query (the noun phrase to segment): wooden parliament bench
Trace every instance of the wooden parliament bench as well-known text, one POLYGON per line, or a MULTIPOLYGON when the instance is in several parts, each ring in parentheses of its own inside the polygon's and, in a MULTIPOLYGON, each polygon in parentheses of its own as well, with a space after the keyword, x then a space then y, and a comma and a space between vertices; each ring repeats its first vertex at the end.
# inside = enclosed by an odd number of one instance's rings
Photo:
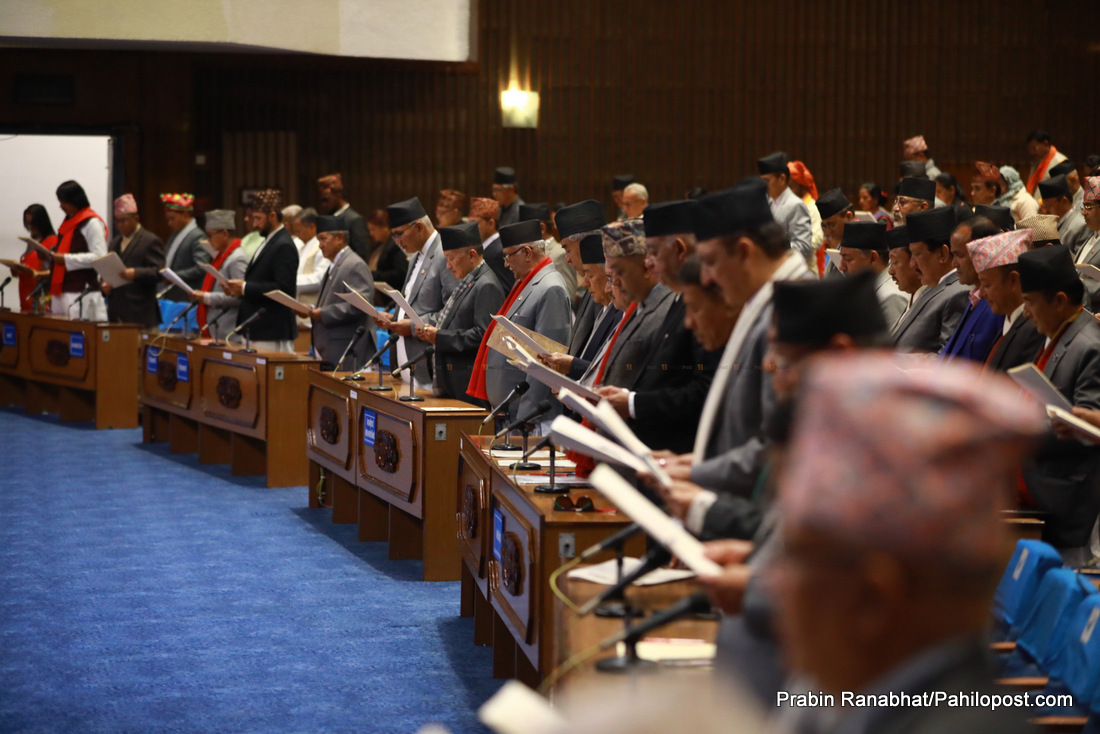
POLYGON ((4 311, 0 316, 0 404, 23 407, 30 414, 57 413, 62 421, 91 421, 97 429, 118 428, 136 428, 138 424, 138 379, 137 358, 141 330, 138 325, 101 323, 73 320, 63 316, 39 315, 4 311))
POLYGON ((344 379, 351 373, 325 374, 313 369, 309 374, 307 449, 309 463, 310 507, 332 507, 334 523, 358 523, 359 541, 387 541, 390 559, 423 559, 423 579, 429 581, 459 580, 461 558, 455 534, 456 499, 455 491, 461 433, 476 431, 487 411, 462 401, 434 397, 429 391, 414 390, 419 402, 400 401, 400 396, 409 395, 406 383, 386 377, 383 382, 386 390, 369 390, 378 384, 376 375, 358 383, 344 379))
POLYGON ((213 344, 208 340, 189 341, 182 338, 143 334, 140 362, 143 442, 167 442, 172 453, 197 453, 201 464, 230 464, 234 475, 265 475, 268 487, 301 486, 308 481, 308 469, 304 431, 309 369, 316 359, 280 352, 246 352, 239 348, 213 344))
MULTIPOLYGON (((491 437, 478 437, 467 434, 462 437, 457 493, 458 508, 457 529, 463 559, 461 614, 475 618, 475 644, 493 646, 495 677, 516 678, 534 687, 561 662, 561 638, 556 632, 555 600, 549 585, 550 575, 571 557, 630 524, 630 519, 614 511, 580 512, 554 510, 555 495, 535 493, 531 487, 513 481, 512 473, 484 450, 492 443, 491 437)), ((614 510, 594 489, 573 489, 570 497, 590 496, 599 510, 614 510)), ((642 538, 636 536, 626 546, 627 555, 640 556, 644 551, 642 538)), ((594 563, 612 558, 610 552, 594 557, 594 563)))

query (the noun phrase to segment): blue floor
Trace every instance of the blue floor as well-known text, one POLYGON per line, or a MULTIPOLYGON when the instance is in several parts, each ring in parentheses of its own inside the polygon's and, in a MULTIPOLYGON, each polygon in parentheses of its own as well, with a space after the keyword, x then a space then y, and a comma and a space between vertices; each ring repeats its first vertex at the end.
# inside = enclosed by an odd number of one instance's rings
POLYGON ((491 677, 491 649, 474 647, 472 620, 459 618, 459 584, 422 582, 420 562, 387 560, 384 543, 357 543, 354 525, 333 526, 329 510, 308 510, 305 488, 265 489, 260 478, 232 478, 227 467, 200 467, 193 455, 170 455, 165 444, 142 446, 140 430, 104 431, 0 409, 0 445, 7 460, 0 470, 0 732, 414 732, 426 722, 440 722, 455 732, 479 732, 475 709, 501 685, 491 677))

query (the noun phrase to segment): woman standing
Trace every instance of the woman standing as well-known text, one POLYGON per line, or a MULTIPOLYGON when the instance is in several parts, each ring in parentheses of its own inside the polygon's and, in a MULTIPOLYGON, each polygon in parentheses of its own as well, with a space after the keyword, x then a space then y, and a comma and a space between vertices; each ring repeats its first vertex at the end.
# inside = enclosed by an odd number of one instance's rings
MULTIPOLYGON (((20 256, 19 261, 22 267, 11 269, 12 274, 19 277, 19 292, 20 310, 24 312, 35 311, 35 302, 42 296, 36 296, 32 300, 31 295, 43 278, 50 274, 49 265, 43 265, 36 250, 29 244, 20 256)), ((23 213, 24 227, 31 238, 48 248, 53 249, 58 239, 45 207, 40 204, 31 204, 23 213)))

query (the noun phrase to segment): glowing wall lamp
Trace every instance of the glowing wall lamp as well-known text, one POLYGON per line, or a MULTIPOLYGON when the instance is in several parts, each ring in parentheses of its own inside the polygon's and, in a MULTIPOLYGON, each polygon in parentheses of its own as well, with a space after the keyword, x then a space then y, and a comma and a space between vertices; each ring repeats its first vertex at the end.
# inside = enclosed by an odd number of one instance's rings
POLYGON ((500 94, 503 127, 520 128, 538 128, 539 96, 537 92, 522 91, 513 86, 500 94))

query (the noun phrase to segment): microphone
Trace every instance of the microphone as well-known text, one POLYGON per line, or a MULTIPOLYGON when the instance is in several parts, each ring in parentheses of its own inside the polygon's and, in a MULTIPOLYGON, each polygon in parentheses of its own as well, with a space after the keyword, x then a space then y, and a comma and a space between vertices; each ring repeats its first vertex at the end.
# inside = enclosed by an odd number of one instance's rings
POLYGON ((355 332, 333 370, 333 376, 337 372, 348 354, 363 336, 366 332, 366 325, 361 324, 355 332))
POLYGON ((174 325, 186 316, 187 313, 197 306, 197 302, 192 302, 170 322, 165 330, 165 333, 169 333, 174 325))
POLYGON ((541 449, 552 444, 552 436, 547 436, 533 447, 523 454, 522 461, 526 462, 529 457, 541 449))
POLYGON ((12 281, 12 277, 8 276, 1 282, 0 283, 0 291, 1 291, 12 281))
POLYGON ((539 417, 549 412, 553 408, 552 403, 548 400, 541 400, 529 414, 515 421, 511 424, 497 433, 494 438, 498 438, 527 423, 530 423, 539 417))
POLYGON ((640 532, 642 532, 641 526, 636 523, 631 523, 623 529, 586 549, 580 555, 578 561, 583 562, 604 551, 621 545, 640 532))
POLYGON ((36 296, 41 294, 48 286, 50 281, 49 278, 44 278, 39 280, 38 284, 36 286, 28 296, 28 300, 33 300, 36 296))
POLYGON ((266 314, 266 307, 261 307, 246 320, 235 328, 231 333, 227 335, 226 340, 228 343, 228 338, 237 334, 249 326, 254 322, 266 314))
POLYGON ((91 284, 88 284, 78 297, 74 300, 73 305, 80 303, 83 299, 93 291, 93 288, 91 284))
POLYGON ((649 632, 687 615, 709 611, 712 608, 706 591, 699 591, 682 599, 661 612, 653 614, 646 620, 632 627, 627 628, 607 638, 600 643, 600 649, 606 649, 612 647, 620 642, 636 642, 640 640, 649 632))
POLYGON ((523 395, 530 388, 530 384, 525 381, 518 384, 501 403, 496 406, 487 416, 482 422, 481 427, 483 427, 491 421, 494 417, 503 412, 515 400, 523 395))
POLYGON ((390 336, 384 344, 371 356, 360 370, 361 371, 365 370, 384 355, 399 337, 395 334, 390 336))
POLYGON ((156 294, 156 299, 161 300, 175 285, 170 285, 164 289, 156 294))
POLYGON ((400 372, 404 371, 418 362, 434 354, 435 349, 434 346, 428 346, 421 354, 414 358, 409 359, 403 364, 390 372, 392 377, 397 378, 400 372))
POLYGON ((578 614, 584 617, 605 601, 612 598, 621 597, 625 589, 647 574, 669 562, 672 556, 670 552, 661 546, 654 546, 647 553, 641 564, 633 571, 623 576, 613 585, 606 588, 579 608, 578 614))
POLYGON ((209 330, 209 328, 227 313, 229 312, 230 308, 224 308, 218 311, 217 315, 212 318, 207 317, 207 323, 202 326, 199 333, 200 335, 204 332, 209 330))

